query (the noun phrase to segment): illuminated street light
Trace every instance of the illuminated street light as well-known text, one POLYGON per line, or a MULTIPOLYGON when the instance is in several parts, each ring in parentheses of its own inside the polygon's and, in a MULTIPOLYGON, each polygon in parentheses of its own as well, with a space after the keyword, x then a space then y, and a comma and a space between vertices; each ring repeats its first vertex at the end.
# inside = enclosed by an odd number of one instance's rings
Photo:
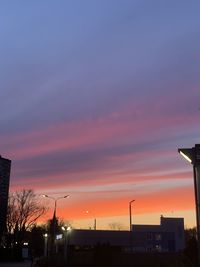
POLYGON ((196 215, 197 233, 198 249, 198 253, 199 267, 200 265, 200 144, 195 144, 195 147, 189 148, 184 148, 178 149, 178 152, 188 161, 193 165, 193 171, 194 183, 195 199, 196 215))
POLYGON ((57 205, 57 201, 61 199, 68 198, 69 198, 69 195, 67 195, 60 197, 56 198, 49 196, 45 194, 41 195, 46 198, 49 198, 54 200, 54 210, 53 219, 55 217, 56 219, 56 213, 57 205))
POLYGON ((41 196, 44 196, 42 197, 48 198, 54 200, 54 209, 52 221, 53 225, 53 233, 52 237, 54 238, 52 238, 53 244, 53 248, 55 245, 55 240, 56 224, 56 215, 57 205, 57 201, 61 199, 69 198, 69 195, 66 195, 61 197, 55 198, 45 194, 41 196))
POLYGON ((178 149, 178 151, 188 162, 192 163, 192 157, 193 159, 192 154, 192 149, 178 149))
POLYGON ((70 226, 66 227, 62 226, 61 229, 64 231, 71 231, 71 227, 70 226))
POLYGON ((69 235, 71 231, 71 227, 70 226, 66 227, 67 226, 62 226, 61 228, 64 232, 64 259, 67 266, 68 258, 68 253, 69 239, 69 235))
POLYGON ((46 232, 44 235, 44 244, 45 242, 44 249, 44 257, 47 257, 48 255, 48 235, 46 232))
POLYGON ((96 216, 94 216, 94 214, 93 214, 87 210, 86 209, 86 213, 89 214, 93 215, 94 218, 94 230, 96 230, 97 221, 96 220, 96 216))

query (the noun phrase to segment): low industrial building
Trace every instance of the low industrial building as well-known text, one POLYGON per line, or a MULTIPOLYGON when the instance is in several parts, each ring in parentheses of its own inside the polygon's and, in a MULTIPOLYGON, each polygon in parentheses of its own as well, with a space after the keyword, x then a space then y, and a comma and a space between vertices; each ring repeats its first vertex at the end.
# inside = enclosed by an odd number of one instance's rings
POLYGON ((98 245, 109 245, 115 247, 119 247, 124 250, 130 251, 141 252, 177 252, 181 251, 185 248, 184 231, 184 218, 168 218, 161 216, 160 221, 160 225, 132 225, 132 231, 125 231, 103 230, 72 230, 68 235, 68 245, 83 248, 90 248, 94 247, 98 245))

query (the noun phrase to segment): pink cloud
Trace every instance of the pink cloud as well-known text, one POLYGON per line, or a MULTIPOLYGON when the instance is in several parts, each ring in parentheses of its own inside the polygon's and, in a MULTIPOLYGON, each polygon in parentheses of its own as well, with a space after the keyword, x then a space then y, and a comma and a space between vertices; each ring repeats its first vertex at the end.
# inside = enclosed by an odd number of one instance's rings
POLYGON ((136 112, 132 106, 114 116, 111 114, 108 116, 95 121, 91 120, 86 121, 62 124, 51 126, 45 129, 16 136, 3 137, 4 146, 9 143, 9 149, 5 150, 8 155, 12 158, 17 159, 37 156, 60 151, 70 150, 78 148, 83 148, 93 146, 97 146, 109 144, 121 144, 136 143, 138 139, 141 143, 145 139, 151 139, 151 137, 161 136, 161 131, 165 135, 174 129, 178 130, 187 124, 188 126, 194 124, 200 117, 199 113, 191 118, 190 115, 182 117, 183 116, 170 116, 155 114, 155 107, 153 116, 149 113, 141 114, 142 118, 142 121, 139 116, 135 115, 136 112))

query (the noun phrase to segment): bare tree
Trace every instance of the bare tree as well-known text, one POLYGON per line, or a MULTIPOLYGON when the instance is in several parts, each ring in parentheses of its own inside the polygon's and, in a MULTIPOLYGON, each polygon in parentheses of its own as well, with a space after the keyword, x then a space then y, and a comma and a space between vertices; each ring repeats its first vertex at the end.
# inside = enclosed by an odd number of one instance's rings
POLYGON ((109 228, 112 230, 120 230, 124 229, 124 227, 121 223, 117 222, 114 222, 109 224, 109 228))
POLYGON ((46 207, 42 205, 38 197, 34 192, 32 189, 23 189, 23 190, 15 192, 9 196, 8 206, 7 221, 7 230, 9 234, 21 233, 20 237, 21 236, 23 236, 23 233, 30 229, 35 225, 37 221, 46 211, 46 207))

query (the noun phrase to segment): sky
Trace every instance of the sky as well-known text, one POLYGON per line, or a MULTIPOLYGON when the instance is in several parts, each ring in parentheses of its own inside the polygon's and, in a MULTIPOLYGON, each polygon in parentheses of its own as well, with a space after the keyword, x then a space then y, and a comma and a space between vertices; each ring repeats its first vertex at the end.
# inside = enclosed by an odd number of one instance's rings
MULTIPOLYGON (((160 215, 174 217, 184 217, 186 227, 195 226, 194 196, 192 166, 177 153, 178 147, 191 147, 200 142, 200 20, 199 16, 200 4, 199 0, 165 0, 62 0, 10 1, 2 0, 0 4, 0 100, 0 154, 4 157, 12 160, 10 192, 27 188, 34 189, 39 198, 43 193, 55 198, 69 194, 71 198, 58 200, 57 216, 66 220, 70 220, 76 228, 92 227, 94 218, 97 218, 97 229, 107 229, 111 223, 119 223, 124 230, 129 228, 128 204, 135 198, 133 205, 133 223, 148 224, 158 224, 160 215)), ((41 199, 49 208, 49 212, 43 217, 44 221, 52 216, 54 200, 41 199)))

